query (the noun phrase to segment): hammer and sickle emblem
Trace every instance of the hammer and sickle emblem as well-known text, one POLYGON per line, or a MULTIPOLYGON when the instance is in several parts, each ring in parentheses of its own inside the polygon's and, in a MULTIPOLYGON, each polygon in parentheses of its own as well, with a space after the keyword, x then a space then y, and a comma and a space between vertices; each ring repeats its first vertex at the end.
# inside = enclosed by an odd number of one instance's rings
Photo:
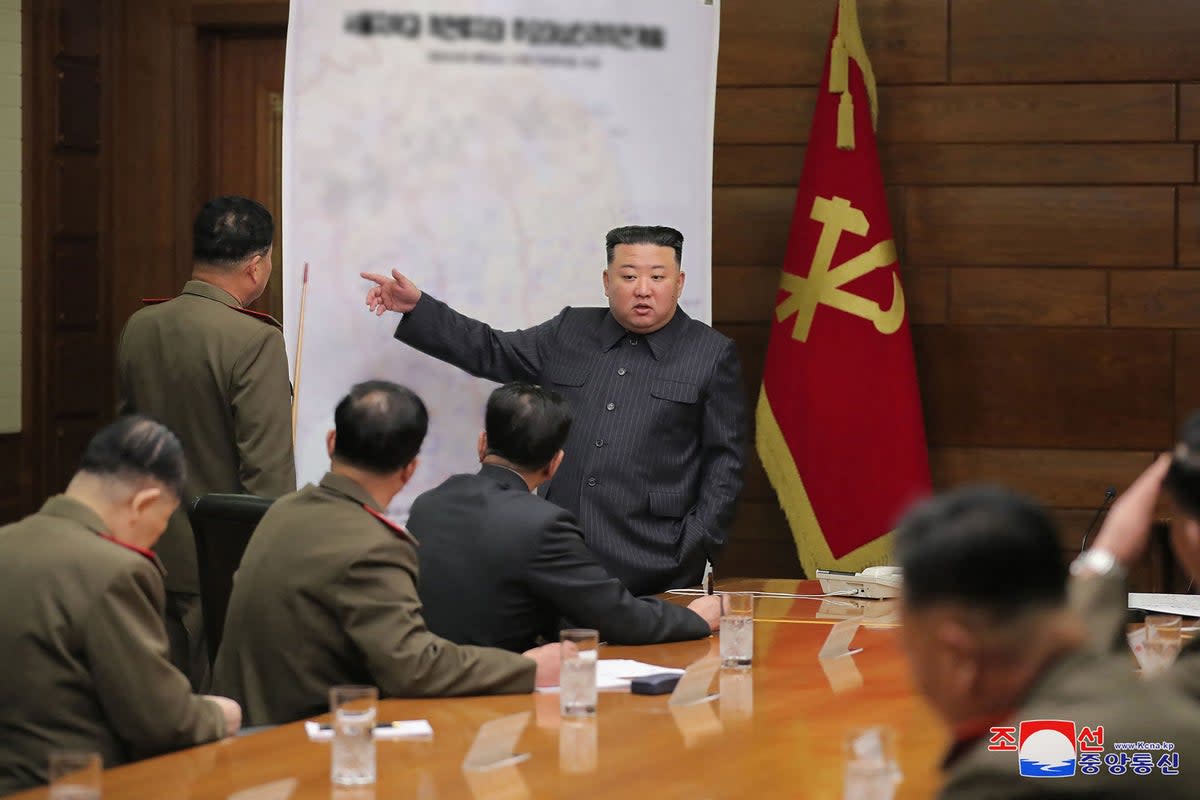
POLYGON ((775 316, 781 323, 794 314, 793 338, 803 342, 807 340, 817 306, 823 304, 872 322, 877 331, 886 335, 894 333, 901 327, 905 313, 905 302, 898 276, 893 274, 893 299, 886 311, 877 303, 842 289, 844 285, 877 269, 891 265, 898 260, 893 239, 882 241, 867 251, 832 268, 833 255, 844 231, 864 237, 871 226, 862 211, 853 207, 848 200, 836 196, 832 199, 816 197, 809 217, 823 224, 807 278, 783 272, 780 288, 789 295, 776 307, 775 316))

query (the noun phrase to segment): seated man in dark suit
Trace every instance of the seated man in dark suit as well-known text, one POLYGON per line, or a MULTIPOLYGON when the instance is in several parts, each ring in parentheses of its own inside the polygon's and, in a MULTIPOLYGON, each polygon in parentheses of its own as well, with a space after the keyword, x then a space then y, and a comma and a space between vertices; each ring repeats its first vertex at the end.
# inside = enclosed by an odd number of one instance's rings
POLYGON ((952 729, 955 741, 947 757, 941 798, 1194 798, 1196 780, 1165 750, 1139 746, 1171 743, 1183 759, 1200 744, 1196 707, 1175 685, 1139 679, 1129 659, 1090 645, 1083 618, 1067 603, 1067 576, 1055 528, 1044 512, 1031 502, 1000 488, 967 488, 927 501, 909 514, 899 525, 896 547, 905 578, 902 592, 903 638, 917 686, 952 729), (1130 761, 1140 749, 1151 768, 1144 774, 1145 761, 1130 761))
POLYGON ((636 598, 601 566, 585 544, 586 536, 569 512, 532 493, 558 470, 571 423, 569 407, 557 393, 537 386, 517 383, 500 387, 489 396, 485 430, 478 441, 482 467, 476 475, 456 475, 414 501, 408 525, 421 544, 418 550, 422 576, 420 591, 429 629, 453 641, 522 651, 540 639, 556 640, 559 620, 599 630, 602 639, 612 644, 643 644, 705 637, 719 625, 720 603, 716 596, 699 597, 686 608, 651 598, 636 598))
POLYGON ((374 684, 384 697, 433 697, 527 692, 558 683, 559 645, 554 644, 520 655, 493 648, 459 646, 430 632, 423 620, 417 591, 418 573, 415 539, 384 516, 384 510, 412 476, 429 421, 424 404, 413 391, 382 380, 357 384, 335 409, 335 428, 326 439, 332 467, 317 486, 311 484, 276 501, 255 529, 236 574, 221 645, 214 668, 214 686, 243 703, 248 725, 279 724, 328 711, 328 687, 341 684, 374 684))
POLYGON ((49 498, 38 513, 0 529, 0 721, 0 796, 45 782, 50 750, 98 751, 107 767, 235 734, 241 723, 241 710, 231 699, 194 695, 187 679, 168 659, 168 641, 163 619, 165 596, 162 566, 151 549, 163 532, 185 486, 185 462, 180 442, 166 427, 145 417, 126 416, 99 432, 87 445, 78 471, 62 494, 49 498))

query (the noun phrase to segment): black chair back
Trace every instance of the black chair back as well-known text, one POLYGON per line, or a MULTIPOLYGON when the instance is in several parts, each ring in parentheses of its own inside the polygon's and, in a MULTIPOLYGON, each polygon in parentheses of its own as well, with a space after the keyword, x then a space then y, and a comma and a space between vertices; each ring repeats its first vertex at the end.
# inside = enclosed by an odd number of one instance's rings
POLYGON ((215 493, 198 497, 187 511, 196 543, 201 600, 209 660, 214 663, 221 640, 235 573, 252 534, 273 500, 252 495, 222 494, 215 493))

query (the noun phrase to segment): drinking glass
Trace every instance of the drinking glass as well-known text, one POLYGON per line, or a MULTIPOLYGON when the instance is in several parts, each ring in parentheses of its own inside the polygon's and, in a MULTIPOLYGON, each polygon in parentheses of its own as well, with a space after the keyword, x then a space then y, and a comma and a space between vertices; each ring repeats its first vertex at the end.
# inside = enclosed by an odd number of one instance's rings
POLYGON ((377 714, 378 692, 374 686, 335 686, 330 689, 330 706, 334 736, 331 745, 331 780, 334 785, 351 786, 373 784, 376 779, 376 757, 373 733, 377 714))
POLYGON ((747 668, 751 666, 753 658, 754 595, 750 592, 722 592, 722 611, 720 619, 720 652, 723 668, 747 668))
POLYGON ((596 671, 598 658, 599 636, 595 629, 567 629, 560 632, 561 652, 560 677, 560 712, 563 717, 577 717, 593 715, 596 711, 597 699, 596 671))
POLYGON ((98 753, 85 751, 56 751, 50 752, 48 773, 49 785, 49 797, 53 800, 100 800, 102 793, 102 759, 98 753))

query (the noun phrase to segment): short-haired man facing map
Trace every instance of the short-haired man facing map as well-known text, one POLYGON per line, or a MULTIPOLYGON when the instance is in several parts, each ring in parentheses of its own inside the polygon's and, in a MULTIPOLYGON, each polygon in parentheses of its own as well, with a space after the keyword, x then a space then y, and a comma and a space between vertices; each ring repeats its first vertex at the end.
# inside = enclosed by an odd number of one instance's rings
POLYGON ((608 262, 602 278, 609 308, 565 308, 549 321, 520 331, 503 332, 465 316, 427 294, 396 269, 390 277, 363 272, 361 276, 375 283, 366 296, 367 308, 381 315, 385 310, 404 313, 394 337, 416 349, 476 376, 503 383, 521 381, 547 385, 567 398, 575 418, 559 472, 541 493, 575 515, 597 559, 636 596, 699 582, 707 559, 715 562, 725 543, 742 477, 745 407, 739 362, 732 340, 689 316, 677 304, 686 279, 681 267, 682 233, 667 227, 628 226, 609 231, 606 240, 608 262))

